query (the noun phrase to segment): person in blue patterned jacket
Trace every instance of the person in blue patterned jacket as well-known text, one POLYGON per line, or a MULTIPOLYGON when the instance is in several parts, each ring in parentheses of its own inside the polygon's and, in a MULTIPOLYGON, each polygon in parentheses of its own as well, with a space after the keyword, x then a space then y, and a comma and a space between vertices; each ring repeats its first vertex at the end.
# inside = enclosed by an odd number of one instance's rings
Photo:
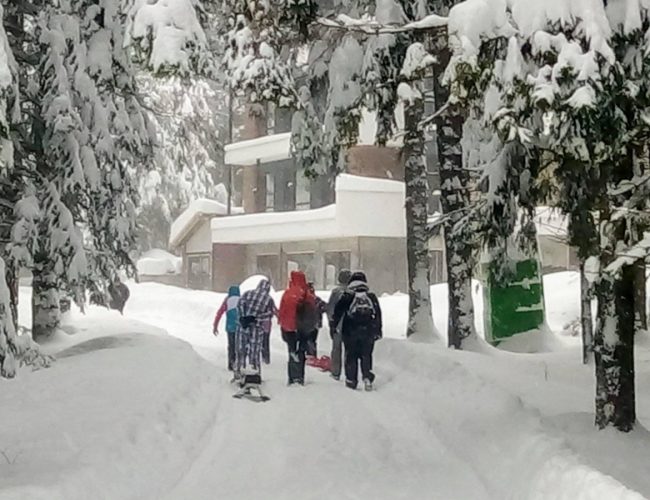
POLYGON ((244 293, 240 299, 237 307, 239 319, 239 323, 236 336, 236 373, 240 378, 245 370, 250 370, 261 375, 261 356, 264 334, 277 310, 271 294, 271 286, 269 280, 262 280, 255 289, 244 293))

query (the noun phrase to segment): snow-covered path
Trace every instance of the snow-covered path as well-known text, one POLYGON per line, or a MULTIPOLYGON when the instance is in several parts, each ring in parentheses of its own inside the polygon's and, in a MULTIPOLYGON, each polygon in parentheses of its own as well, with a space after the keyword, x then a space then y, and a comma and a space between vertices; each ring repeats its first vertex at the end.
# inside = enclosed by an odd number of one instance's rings
MULTIPOLYGON (((526 409, 519 398, 468 371, 457 359, 460 353, 452 353, 436 345, 417 344, 391 339, 382 340, 376 348, 376 392, 352 391, 309 366, 306 387, 286 387, 286 352, 277 330, 272 333, 272 364, 264 369, 265 389, 273 401, 263 404, 233 399, 225 357, 225 336, 211 337, 211 320, 216 307, 214 294, 195 292, 191 301, 178 301, 178 292, 171 288, 151 294, 136 291, 129 306, 134 318, 166 329, 169 333, 190 342, 203 357, 214 363, 218 382, 213 394, 219 400, 213 429, 203 438, 198 456, 169 491, 167 499, 256 498, 288 499, 388 499, 410 498, 463 499, 585 498, 638 499, 642 498, 613 479, 582 464, 563 442, 545 435, 539 415, 526 409)), ((329 341, 323 330, 319 342, 319 353, 328 353, 329 341)), ((400 333, 388 331, 388 336, 398 337, 400 333)))
MULTIPOLYGON (((264 368, 265 390, 273 400, 264 404, 235 400, 226 367, 225 336, 212 337, 208 331, 214 307, 204 310, 195 304, 191 312, 178 310, 173 318, 149 313, 158 309, 134 303, 131 307, 136 319, 165 328, 173 335, 191 342, 205 358, 214 363, 220 382, 214 393, 219 402, 215 424, 210 436, 206 437, 200 456, 166 498, 212 499, 217 491, 220 498, 242 498, 305 499, 392 499, 436 496, 442 499, 465 498, 481 499, 490 498, 481 479, 438 435, 440 431, 429 423, 419 404, 413 405, 409 399, 417 390, 415 384, 405 391, 396 367, 381 360, 375 392, 351 391, 318 370, 307 366, 307 384, 303 387, 286 387, 286 350, 276 327, 272 333, 272 363, 264 368)), ((324 329, 319 338, 319 354, 328 354, 330 342, 324 329)), ((149 300, 137 294, 133 300, 149 300)), ((382 358, 380 345, 376 356, 382 358)))
MULTIPOLYGON (((74 313, 66 322, 63 334, 47 347, 60 358, 50 369, 32 373, 24 369, 15 381, 0 380, 0 409, 0 500, 104 500, 367 499, 431 498, 438 500, 494 499, 507 500, 642 500, 633 489, 650 496, 646 465, 650 459, 650 434, 642 427, 628 436, 594 430, 590 423, 593 374, 573 359, 573 351, 518 356, 490 348, 481 353, 447 351, 442 342, 420 344, 400 339, 406 317, 403 296, 381 298, 387 321, 386 338, 377 344, 375 366, 378 377, 375 392, 350 391, 321 372, 309 367, 306 387, 286 387, 286 349, 275 330, 272 339, 272 364, 263 371, 271 403, 234 400, 226 366, 226 338, 211 336, 212 319, 221 295, 150 284, 133 285, 125 319, 117 313, 92 307, 86 317, 74 313)), ((638 381, 650 380, 650 349, 641 344, 638 350, 638 381)), ((647 384, 639 383, 639 419, 648 423, 647 384)), ((329 351, 329 341, 324 337, 318 346, 321 353, 329 351)))
POLYGON ((220 498, 256 498, 291 499, 363 499, 367 498, 390 499, 427 497, 436 491, 436 498, 489 498, 481 481, 440 439, 419 409, 394 398, 399 391, 390 390, 392 374, 383 373, 384 382, 375 393, 369 394, 347 390, 322 373, 310 369, 308 384, 304 387, 284 387, 284 356, 274 351, 274 362, 265 372, 268 392, 274 396, 268 405, 232 400, 232 388, 221 386, 216 392, 222 400, 212 434, 207 440, 202 454, 175 488, 169 492, 168 498, 212 499, 218 490, 220 498))

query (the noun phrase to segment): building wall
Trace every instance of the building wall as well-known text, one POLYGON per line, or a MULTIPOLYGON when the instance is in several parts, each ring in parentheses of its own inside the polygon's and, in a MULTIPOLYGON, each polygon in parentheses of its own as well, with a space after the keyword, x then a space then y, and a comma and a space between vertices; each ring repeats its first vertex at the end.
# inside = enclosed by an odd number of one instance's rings
POLYGON ((333 240, 256 244, 247 245, 246 256, 246 266, 248 276, 262 271, 258 267, 258 262, 263 260, 277 267, 273 272, 265 272, 272 275, 272 283, 275 288, 284 288, 287 284, 290 271, 289 266, 289 261, 307 264, 305 270, 309 280, 313 281, 318 289, 328 288, 326 277, 328 260, 337 254, 349 254, 349 259, 345 267, 354 268, 358 266, 358 242, 356 238, 347 238, 333 240))
POLYGON ((358 267, 366 273, 371 288, 379 293, 386 292, 391 293, 399 291, 408 292, 406 249, 406 240, 401 238, 360 238, 359 245, 360 262, 358 267))
POLYGON ((346 171, 351 174, 370 177, 385 178, 400 180, 404 180, 404 165, 401 158, 400 149, 369 145, 352 146, 347 152, 346 163, 346 171))
POLYGON ((211 236, 210 219, 204 218, 201 223, 196 226, 189 237, 187 239, 185 243, 185 252, 189 254, 196 253, 210 253, 212 245, 211 240, 211 236))
POLYGON ((215 291, 225 292, 233 284, 239 284, 248 277, 246 262, 246 246, 235 244, 218 244, 216 243, 212 245, 212 289, 215 291))

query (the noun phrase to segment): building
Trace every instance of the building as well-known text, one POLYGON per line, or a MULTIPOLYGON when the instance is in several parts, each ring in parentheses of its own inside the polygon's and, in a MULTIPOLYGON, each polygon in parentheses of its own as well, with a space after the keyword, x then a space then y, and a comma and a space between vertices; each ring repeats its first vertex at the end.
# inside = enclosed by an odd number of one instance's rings
MULTIPOLYGON (((199 199, 192 202, 188 207, 171 225, 169 245, 171 251, 178 253, 182 259, 180 282, 186 288, 209 290, 213 289, 213 266, 210 222, 215 217, 226 216, 229 210, 226 205, 215 200, 199 199)), ((231 213, 243 213, 242 208, 230 208, 231 213)))

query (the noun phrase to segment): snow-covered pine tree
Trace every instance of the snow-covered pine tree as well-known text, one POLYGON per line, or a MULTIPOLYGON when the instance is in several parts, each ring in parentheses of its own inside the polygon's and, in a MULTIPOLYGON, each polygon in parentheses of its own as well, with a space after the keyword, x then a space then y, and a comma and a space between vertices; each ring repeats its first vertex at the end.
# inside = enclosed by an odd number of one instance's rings
POLYGON ((243 97, 249 105, 249 113, 256 115, 263 113, 263 104, 271 102, 281 107, 288 107, 297 104, 297 95, 291 69, 293 59, 289 53, 283 57, 283 49, 288 50, 297 33, 291 26, 283 25, 280 21, 283 17, 284 2, 274 2, 234 0, 226 0, 224 4, 224 13, 227 18, 227 32, 225 36, 225 47, 224 66, 230 87, 236 96, 243 97))
POLYGON ((142 175, 139 182, 141 205, 138 210, 138 221, 141 227, 139 249, 143 251, 152 248, 167 248, 171 223, 188 205, 192 200, 199 198, 212 198, 226 203, 227 194, 223 185, 226 179, 223 164, 223 149, 227 136, 228 119, 227 96, 220 83, 201 78, 183 79, 178 76, 158 77, 142 73, 138 78, 138 90, 141 94, 156 134, 155 157, 156 168, 142 175))
POLYGON ((435 58, 428 53, 422 43, 416 42, 408 46, 400 74, 401 80, 396 91, 404 107, 404 140, 403 155, 405 163, 404 175, 406 202, 407 252, 409 291, 409 320, 407 328, 407 336, 418 334, 419 338, 428 338, 434 330, 431 307, 428 216, 428 201, 429 197, 428 174, 424 153, 425 137, 421 123, 424 115, 424 98, 422 81, 426 71, 435 63, 435 58))
POLYGON ((419 86, 427 65, 433 61, 418 41, 426 29, 437 29, 443 20, 431 16, 424 27, 414 22, 410 29, 407 22, 416 21, 429 13, 416 2, 383 0, 376 4, 373 16, 365 16, 365 24, 350 17, 354 12, 343 12, 329 25, 347 33, 333 55, 329 67, 329 93, 325 124, 328 149, 336 153, 345 147, 356 144, 362 108, 377 112, 377 143, 384 144, 397 133, 396 109, 405 104, 404 114, 406 126, 403 155, 405 164, 407 240, 407 251, 410 305, 407 334, 419 333, 426 337, 433 332, 430 297, 428 235, 427 225, 428 213, 428 184, 427 169, 424 159, 424 131, 421 124, 424 107, 424 97, 419 86), (363 49, 357 38, 366 45, 363 49))
MULTIPOLYGON (((13 298, 16 294, 9 288, 15 284, 15 275, 13 271, 7 271, 5 260, 12 260, 7 251, 7 244, 3 241, 3 251, 0 257, 0 377, 11 378, 15 376, 18 363, 36 366, 47 366, 52 359, 41 354, 37 346, 28 335, 17 335, 17 319, 15 307, 16 303, 13 298)), ((18 95, 18 90, 16 70, 17 66, 2 23, 0 23, 0 183, 3 187, 2 205, 10 204, 14 201, 16 193, 11 193, 10 198, 5 198, 4 186, 10 186, 14 178, 14 151, 10 130, 10 103, 17 103, 18 95)), ((0 20, 4 20, 4 10, 0 4, 0 20)), ((14 219, 9 217, 4 221, 14 219)))
MULTIPOLYGON (((635 320, 635 264, 646 256, 650 243, 643 235, 648 228, 648 179, 640 157, 645 154, 649 124, 642 118, 648 114, 648 55, 646 34, 650 28, 647 9, 642 4, 619 1, 608 2, 607 8, 599 1, 562 3, 563 8, 531 11, 529 3, 517 1, 510 4, 481 2, 467 0, 462 9, 478 9, 473 12, 457 10, 458 19, 470 15, 486 21, 464 33, 456 55, 472 65, 487 41, 506 35, 510 37, 509 51, 524 57, 526 63, 515 69, 514 100, 502 100, 501 109, 495 116, 495 129, 526 146, 532 159, 544 158, 544 168, 550 168, 559 185, 559 206, 571 216, 571 241, 584 249, 583 258, 594 250, 593 218, 596 210, 599 223, 598 256, 600 267, 597 281, 598 317, 594 343, 596 366, 596 423, 599 428, 613 426, 623 431, 629 431, 635 423, 633 338, 639 323, 635 320)), ((454 90, 462 97, 468 87, 460 85, 454 90)))

